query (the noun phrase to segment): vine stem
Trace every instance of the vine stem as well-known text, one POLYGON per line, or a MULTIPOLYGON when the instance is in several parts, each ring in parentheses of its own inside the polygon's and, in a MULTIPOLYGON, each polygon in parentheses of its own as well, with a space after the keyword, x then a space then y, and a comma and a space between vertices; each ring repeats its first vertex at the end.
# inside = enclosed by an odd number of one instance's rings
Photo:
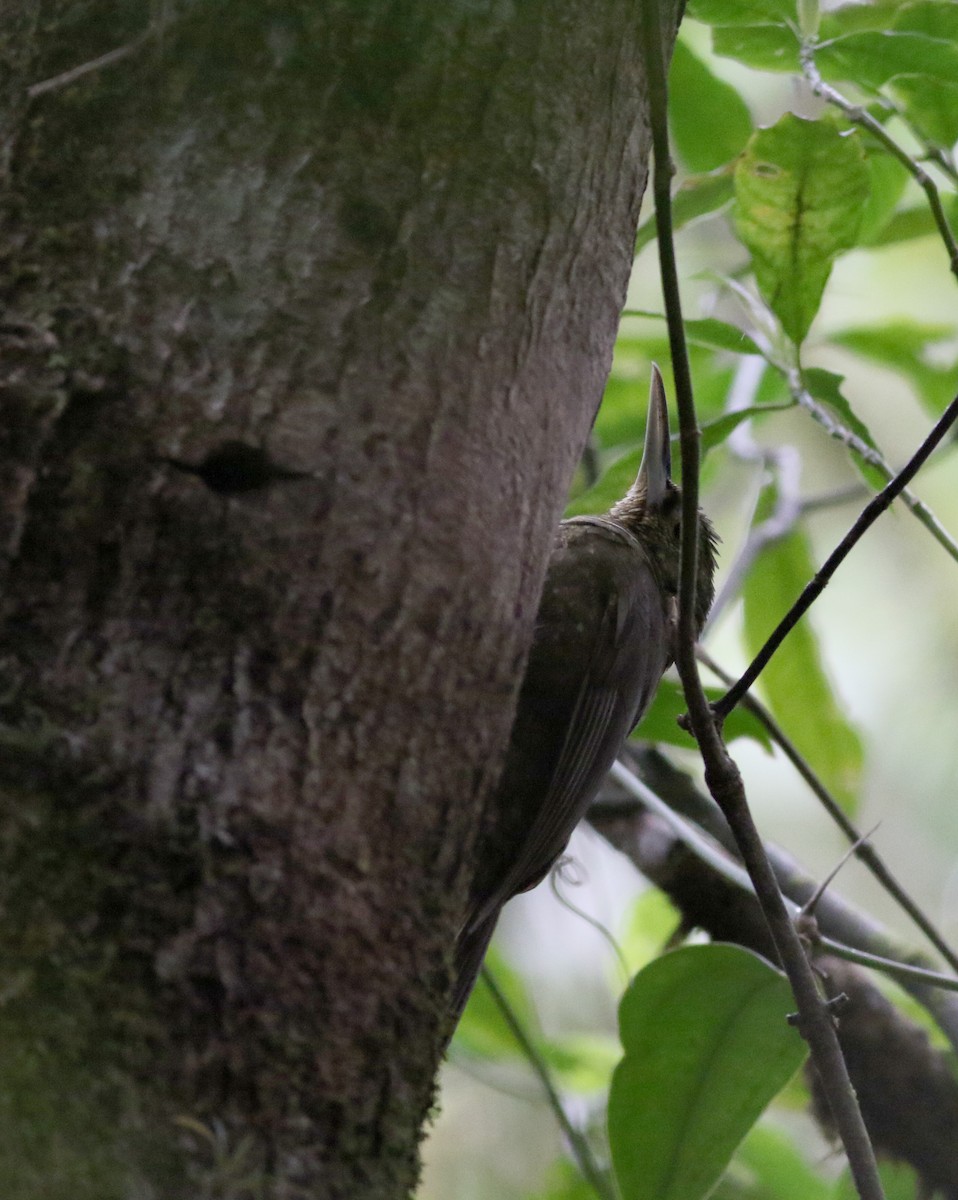
MULTIPOLYGON (((703 867, 734 886, 755 896, 754 884, 726 846, 713 839, 713 832, 699 828, 689 816, 673 810, 668 803, 639 778, 629 766, 617 759, 609 773, 630 797, 628 801, 596 801, 589 811, 589 819, 601 834, 603 819, 628 819, 641 812, 652 812, 665 821, 674 836, 697 857, 703 867)), ((888 936, 876 927, 861 930, 861 936, 872 942, 884 941, 888 948, 883 952, 837 939, 806 926, 804 933, 814 944, 847 961, 882 972, 908 984, 958 993, 958 976, 948 975, 917 960, 917 954, 908 951, 915 962, 896 956, 888 936)), ((795 896, 786 896, 786 903, 794 919, 806 911, 812 898, 820 900, 826 889, 792 866, 787 872, 781 868, 777 874, 788 874, 793 886, 804 888, 808 894, 801 904, 795 896)), ((954 1041, 954 1023, 940 1022, 945 1033, 954 1041)), ((633 856, 633 861, 640 872, 648 874, 642 860, 633 856)), ((862 920, 847 909, 850 924, 862 920)), ((830 892, 833 911, 836 904, 844 907, 844 902, 834 900, 834 893, 830 892)), ((938 1020, 939 1014, 928 1008, 938 1020)))
MULTIPOLYGON (((853 845, 855 856, 861 860, 876 880, 909 916, 954 970, 958 974, 958 956, 941 934, 931 920, 897 880, 877 851, 861 834, 847 816, 837 801, 766 707, 750 694, 746 694, 742 703, 759 721, 825 809, 828 815, 853 845)), ((735 680, 699 646, 696 657, 728 688, 735 680)))
POLYGON ((553 1113, 568 1142, 572 1154, 583 1176, 602 1200, 616 1200, 615 1194, 606 1175, 596 1161, 585 1135, 572 1124, 554 1084, 548 1067, 488 966, 482 966, 480 973, 510 1031, 541 1083, 553 1113))
POLYGON ((31 100, 48 93, 67 87, 90 73, 107 68, 133 54, 143 46, 151 34, 152 30, 148 30, 137 38, 102 55, 95 59, 80 64, 53 77, 31 85, 27 90, 27 97, 31 100))
MULTIPOLYGON (((791 370, 786 373, 790 392, 793 397, 829 435, 843 444, 864 462, 872 466, 890 483, 895 477, 895 472, 880 454, 849 429, 831 417, 822 404, 815 400, 804 385, 799 371, 791 370)), ((953 560, 958 562, 958 545, 931 510, 906 487, 901 493, 901 500, 953 560)))
POLYGON ((948 406, 931 431, 905 466, 884 489, 871 499, 839 544, 830 554, 821 568, 805 587, 799 597, 779 623, 741 677, 713 707, 714 716, 721 722, 748 691, 791 630, 822 592, 839 566, 868 529, 902 492, 944 437, 958 416, 958 395, 948 406))
POLYGON ((722 740, 719 725, 702 688, 695 656, 695 605, 698 545, 699 439, 684 331, 672 234, 671 205, 671 167, 667 122, 668 101, 660 1, 651 0, 644 6, 642 23, 645 43, 654 167, 653 177, 659 257, 679 415, 683 497, 678 629, 676 640, 676 662, 683 685, 692 729, 703 757, 707 787, 727 818, 752 882, 799 1008, 799 1028, 807 1042, 847 1156, 854 1183, 862 1200, 884 1200, 873 1151, 840 1047, 831 1013, 820 993, 799 936, 793 925, 750 812, 740 774, 722 740))
MULTIPOLYGON (((739 862, 737 847, 726 820, 675 767, 668 766, 664 778, 657 767, 656 792, 641 780, 632 761, 627 766, 621 757, 612 768, 613 776, 628 798, 624 800, 602 800, 593 805, 588 816, 593 825, 653 883, 668 888, 668 879, 662 880, 657 865, 670 862, 667 849, 634 833, 624 841, 604 827, 605 818, 632 820, 639 808, 656 814, 671 828, 673 835, 708 869, 754 895, 754 887, 739 862)), ((816 908, 820 931, 840 943, 875 956, 932 971, 939 970, 938 964, 841 898, 834 889, 828 889, 816 908)), ((902 986, 929 1012, 954 1049, 958 1052, 958 994, 911 978, 902 978, 902 986)), ((766 842, 766 852, 787 905, 799 908, 818 890, 818 883, 782 848, 766 842)))

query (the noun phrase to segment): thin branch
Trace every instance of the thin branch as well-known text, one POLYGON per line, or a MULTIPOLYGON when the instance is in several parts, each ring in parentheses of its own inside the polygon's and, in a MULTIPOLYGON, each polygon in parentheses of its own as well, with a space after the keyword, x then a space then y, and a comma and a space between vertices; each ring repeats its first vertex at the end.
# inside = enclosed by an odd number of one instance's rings
MULTIPOLYGON (((758 719, 825 809, 828 814, 853 845, 855 855, 921 930, 954 970, 958 973, 958 956, 919 906, 898 882, 877 851, 860 833, 834 797, 766 707, 750 693, 743 698, 742 705, 758 719)), ((733 683, 733 678, 700 646, 697 652, 700 661, 728 687, 733 683)))
MULTIPOLYGON (((793 529, 801 514, 801 502, 798 495, 801 470, 801 458, 793 446, 765 447, 756 443, 750 432, 751 421, 745 421, 734 430, 727 443, 732 453, 744 461, 757 463, 774 474, 777 481, 777 500, 774 511, 763 521, 756 525, 751 523, 746 540, 727 573, 709 615, 706 628, 712 627, 729 602, 737 596, 751 567, 766 547, 786 536, 793 529)), ((765 368, 765 361, 755 356, 744 357, 736 371, 726 408, 727 413, 750 407, 765 368)))
POLYGON ((942 147, 932 143, 922 134, 920 129, 913 129, 919 136, 923 143, 928 160, 935 163, 943 173, 947 175, 953 183, 958 183, 958 170, 950 156, 942 147))
MULTIPOLYGON (((895 472, 880 454, 857 435, 832 417, 822 405, 812 397, 802 382, 800 372, 791 369, 787 374, 788 386, 793 397, 831 436, 840 441, 866 462, 873 467, 889 482, 895 478, 895 472)), ((958 544, 941 524, 931 510, 907 488, 900 493, 902 501, 954 560, 958 562, 958 544)))
POLYGON ((803 72, 814 93, 839 108, 851 122, 867 130, 908 172, 924 191, 935 222, 947 252, 952 273, 958 278, 958 245, 948 223, 936 184, 929 174, 892 138, 881 124, 860 106, 854 104, 823 80, 814 59, 815 45, 807 40, 802 46, 800 57, 803 72))
POLYGON ((823 493, 803 499, 800 503, 801 514, 804 515, 845 505, 872 493, 862 482, 852 484, 823 493))
POLYGON ((94 59, 74 67, 58 75, 34 84, 27 88, 27 96, 31 100, 48 93, 63 89, 89 74, 103 69, 121 61, 136 52, 143 46, 153 33, 152 25, 148 30, 133 40, 94 59))
POLYGON ((787 635, 825 588, 838 567, 865 533, 919 471, 958 416, 958 395, 946 409, 922 444, 905 466, 891 482, 867 504, 849 531, 804 589, 798 599, 773 632, 742 676, 714 706, 713 710, 718 720, 723 720, 748 691, 787 635))
POLYGON ((685 692, 691 725, 705 763, 706 781, 734 833, 801 1013, 801 1025, 847 1155, 852 1175, 862 1200, 882 1200, 883 1192, 874 1155, 838 1041, 833 1019, 821 996, 803 946, 792 923, 749 810, 740 774, 725 748, 715 716, 702 687, 695 658, 695 608, 698 541, 699 441, 687 349, 685 342, 671 222, 671 169, 667 120, 668 101, 661 14, 658 0, 651 0, 644 8, 643 18, 654 162, 653 179, 660 265, 680 423, 683 497, 678 629, 676 640, 676 661, 685 692))
MULTIPOLYGON (((839 897, 830 891, 820 902, 818 908, 818 923, 838 942, 854 951, 871 954, 876 960, 883 959, 938 974, 938 964, 927 954, 917 950, 839 897)), ((958 1053, 958 999, 954 993, 929 986, 918 977, 899 980, 909 993, 930 1012, 958 1053)), ((791 900, 800 905, 804 904, 816 889, 816 882, 781 847, 770 847, 769 852, 780 887, 791 900)))
POLYGON ((817 945, 835 956, 864 967, 880 971, 902 981, 914 982, 952 992, 958 992, 958 979, 927 968, 919 967, 854 948, 823 935, 819 935, 814 940, 817 945))
MULTIPOLYGON (((923 1025, 886 998, 877 983, 867 979, 859 969, 815 949, 815 927, 805 944, 815 952, 816 970, 830 998, 845 992, 852 1000, 842 1011, 838 1031, 854 1084, 872 1126, 876 1141, 889 1156, 912 1164, 928 1185, 924 1194, 931 1195, 936 1186, 949 1195, 958 1195, 958 1162, 953 1151, 958 1139, 958 1086, 949 1067, 949 1052, 934 1048, 923 1025)), ((684 929, 701 928, 715 939, 737 943, 776 962, 774 949, 755 896, 728 884, 683 847, 677 845, 654 815, 642 812, 639 804, 630 815, 623 800, 611 801, 612 817, 604 817, 605 802, 589 814, 605 837, 672 900, 683 917, 684 929)), ((714 805, 697 791, 688 776, 674 768, 655 751, 646 750, 639 755, 657 791, 682 811, 700 811, 728 836, 714 805)), ((929 1009, 954 1046, 958 1043, 958 993, 937 988, 920 978, 900 978, 900 985, 929 1009)), ((832 891, 820 903, 818 928, 835 936, 833 930, 862 920, 869 931, 873 921, 845 907, 832 891)), ((820 1081, 812 1076, 815 1116, 831 1131, 834 1127, 820 1081)), ((796 882, 785 854, 770 845, 770 854, 782 854, 787 888, 796 882)), ((814 889, 814 881, 807 881, 802 890, 808 896, 814 889)))
MULTIPOLYGON (((942 974, 928 956, 913 949, 831 890, 818 901, 817 922, 823 945, 838 956, 859 962, 859 956, 868 956, 870 967, 894 975, 905 989, 930 1012, 954 1048, 958 1051, 958 1003, 952 998, 957 989, 954 977, 942 974)), ((612 767, 611 776, 631 799, 624 801, 600 801, 591 807, 588 818, 608 840, 611 836, 604 826, 607 820, 628 820, 646 809, 667 823, 677 841, 681 842, 709 872, 755 897, 755 887, 738 861, 730 856, 735 842, 717 810, 695 791, 693 795, 701 801, 699 817, 686 810, 687 795, 661 797, 620 760, 612 767), (705 829, 696 822, 702 818, 709 822, 705 829), (715 819, 708 818, 709 811, 715 811, 715 819)), ((819 889, 818 882, 781 848, 768 843, 766 851, 791 915, 795 918, 819 889)), ((634 842, 626 844, 614 836, 611 843, 630 857, 638 869, 655 884, 669 888, 647 859, 638 851, 634 842)), ((672 767, 669 774, 679 779, 686 779, 672 767)), ((672 862, 667 853, 659 856, 672 862)))
POLYGON ((488 967, 482 966, 480 973, 494 1000, 503 1018, 542 1085, 557 1121, 567 1140, 581 1174, 591 1185, 602 1200, 617 1200, 607 1176, 598 1165, 586 1138, 571 1122, 553 1082, 547 1065, 515 1013, 508 999, 499 987, 494 975, 488 967))
POLYGON ((550 888, 557 902, 596 931, 608 945, 615 957, 625 984, 630 979, 631 973, 621 947, 611 930, 601 921, 574 903, 560 888, 560 882, 569 882, 568 878, 563 879, 562 870, 569 860, 562 857, 550 872, 549 879, 550 888))
POLYGON ((846 851, 824 879, 819 883, 814 892, 803 904, 801 910, 801 916, 814 917, 815 910, 834 881, 843 869, 863 845, 867 844, 879 827, 880 823, 875 825, 871 831, 857 839, 846 851))
MULTIPOLYGON (((638 779, 618 761, 612 768, 613 777, 635 795, 642 794, 641 805, 668 820, 674 834, 711 870, 730 883, 757 898, 755 888, 746 871, 669 808, 667 804, 638 779)), ((958 977, 854 946, 819 933, 810 937, 814 944, 847 961, 883 972, 900 980, 958 993, 958 977)), ((792 918, 801 922, 803 917, 822 902, 829 885, 854 850, 850 850, 822 883, 807 882, 814 890, 800 905, 793 897, 785 897, 792 918)), ((604 815, 601 806, 595 806, 597 821, 604 815)), ((809 936, 808 924, 802 923, 803 936, 809 936)), ((622 816, 628 810, 620 809, 614 816, 622 816)))
POLYGON ((26 90, 27 101, 31 101, 43 95, 64 89, 88 75, 115 65, 139 51, 153 38, 162 38, 175 19, 169 10, 168 0, 151 0, 149 22, 145 30, 132 40, 89 61, 82 63, 55 76, 29 86, 26 90))
MULTIPOLYGON (((680 815, 621 760, 617 760, 610 769, 610 777, 646 809, 656 814, 668 823, 675 837, 689 848, 699 860, 720 876, 740 888, 755 894, 755 889, 747 873, 736 859, 731 857, 729 849, 712 839, 711 834, 680 815)), ((599 803, 589 809, 590 820, 593 815, 616 817, 634 815, 636 808, 631 803, 617 813, 611 805, 599 803)))

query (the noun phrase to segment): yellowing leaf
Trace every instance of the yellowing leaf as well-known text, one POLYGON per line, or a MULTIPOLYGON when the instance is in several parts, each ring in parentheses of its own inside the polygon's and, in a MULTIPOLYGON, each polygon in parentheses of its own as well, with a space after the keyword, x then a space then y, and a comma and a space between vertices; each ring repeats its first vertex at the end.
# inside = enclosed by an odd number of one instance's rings
POLYGON ((869 176, 860 144, 855 135, 842 135, 831 123, 806 120, 787 113, 776 125, 755 133, 737 164, 735 174, 736 202, 734 212, 737 231, 751 253, 758 286, 789 336, 797 345, 804 339, 818 308, 835 256, 854 244, 868 195, 869 176))

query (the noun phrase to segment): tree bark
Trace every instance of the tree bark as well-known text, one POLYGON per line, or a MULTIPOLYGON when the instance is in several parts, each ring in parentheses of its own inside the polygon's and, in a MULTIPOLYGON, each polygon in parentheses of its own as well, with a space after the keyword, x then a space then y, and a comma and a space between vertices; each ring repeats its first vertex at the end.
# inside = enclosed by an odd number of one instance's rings
POLYGON ((639 0, 436 4, 423 0, 213 0, 144 8, 103 0, 16 1, 0 36, 0 334, 2 605, 0 798, 3 1092, 0 1191, 11 1198, 153 1195, 403 1197, 416 1180, 417 1145, 446 1036, 451 953, 479 840, 495 829, 486 803, 497 779, 554 523, 601 394, 627 281, 647 155, 639 0), (238 442, 262 452, 219 473, 183 470, 238 442))

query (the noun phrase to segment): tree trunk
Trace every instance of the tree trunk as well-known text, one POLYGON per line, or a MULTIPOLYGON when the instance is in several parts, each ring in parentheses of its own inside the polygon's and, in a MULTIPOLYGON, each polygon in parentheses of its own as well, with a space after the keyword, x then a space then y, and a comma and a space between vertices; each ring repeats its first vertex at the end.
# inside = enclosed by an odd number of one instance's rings
POLYGON ((404 1197, 417 1177, 417 1145, 446 1035, 452 946, 507 734, 553 526, 601 393, 626 285, 647 154, 638 0, 438 4, 423 0, 203 0, 146 7, 107 0, 15 0, 0 36, 0 331, 2 606, 0 933, 2 944, 0 1193, 7 1197, 404 1197))

